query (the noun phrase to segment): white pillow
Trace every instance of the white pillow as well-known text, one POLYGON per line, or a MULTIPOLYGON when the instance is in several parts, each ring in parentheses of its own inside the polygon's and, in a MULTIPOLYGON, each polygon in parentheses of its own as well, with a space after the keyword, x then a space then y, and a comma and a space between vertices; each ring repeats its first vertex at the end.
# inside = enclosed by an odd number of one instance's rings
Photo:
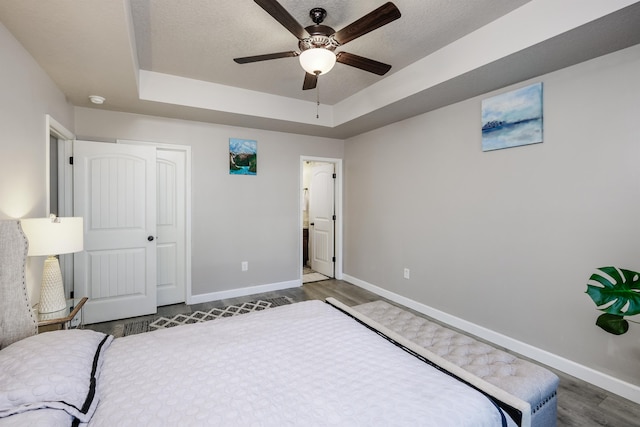
MULTIPOLYGON (((29 411, 2 418, 0 418, 0 427, 57 427, 74 427, 74 422, 75 418, 63 410, 43 408, 38 410, 29 411)), ((82 424, 82 426, 86 426, 86 424, 82 424)))
POLYGON ((0 351, 0 418, 32 410, 44 408, 61 409, 82 422, 88 422, 97 406, 96 384, 101 370, 104 353, 113 340, 113 336, 90 330, 71 330, 48 332, 27 338, 12 344, 0 351))

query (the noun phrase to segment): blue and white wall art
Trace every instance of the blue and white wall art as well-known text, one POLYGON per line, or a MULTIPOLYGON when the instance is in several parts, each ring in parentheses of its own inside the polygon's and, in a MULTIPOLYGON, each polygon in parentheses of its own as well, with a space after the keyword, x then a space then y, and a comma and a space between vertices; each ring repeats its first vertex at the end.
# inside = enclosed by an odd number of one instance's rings
POLYGON ((229 141, 229 152, 230 158, 229 168, 230 174, 237 175, 257 175, 257 141, 244 139, 230 138, 229 141))
POLYGON ((543 142, 543 129, 542 82, 486 99, 482 101, 482 151, 489 151, 543 142))

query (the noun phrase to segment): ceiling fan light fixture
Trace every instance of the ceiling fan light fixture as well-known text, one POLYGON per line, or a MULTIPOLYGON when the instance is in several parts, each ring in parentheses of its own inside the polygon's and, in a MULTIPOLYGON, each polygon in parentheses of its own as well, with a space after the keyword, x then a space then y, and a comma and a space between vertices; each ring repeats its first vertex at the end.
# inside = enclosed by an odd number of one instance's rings
POLYGON ((311 48, 300 53, 299 58, 301 66, 307 73, 320 75, 325 74, 332 69, 336 62, 336 56, 333 51, 323 48, 311 48))

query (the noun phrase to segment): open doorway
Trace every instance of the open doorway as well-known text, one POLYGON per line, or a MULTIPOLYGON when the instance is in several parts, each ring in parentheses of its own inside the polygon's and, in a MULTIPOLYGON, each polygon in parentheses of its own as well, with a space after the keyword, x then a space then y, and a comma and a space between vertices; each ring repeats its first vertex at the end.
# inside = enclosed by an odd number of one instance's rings
MULTIPOLYGON (((70 193, 72 167, 68 161, 71 145, 76 136, 49 115, 45 115, 47 134, 45 152, 46 158, 45 162, 46 178, 47 215, 54 214, 60 217, 73 216, 72 198, 66 196, 70 193)), ((73 271, 73 264, 74 254, 67 254, 58 256, 64 284, 66 298, 73 298, 74 294, 73 271)))
POLYGON ((302 160, 301 171, 302 193, 301 197, 302 221, 302 283, 315 282, 337 277, 339 272, 338 263, 339 241, 336 237, 338 236, 338 202, 339 186, 337 185, 339 165, 335 159, 314 159, 308 158, 302 160))

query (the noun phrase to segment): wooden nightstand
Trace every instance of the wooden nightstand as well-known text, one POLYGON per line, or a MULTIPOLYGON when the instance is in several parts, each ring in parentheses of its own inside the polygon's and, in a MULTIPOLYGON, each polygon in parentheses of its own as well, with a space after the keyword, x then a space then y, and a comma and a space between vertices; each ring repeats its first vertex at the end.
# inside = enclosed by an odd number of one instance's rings
POLYGON ((48 313, 37 313, 38 304, 34 307, 38 320, 38 331, 41 332, 60 329, 68 329, 72 320, 80 313, 80 321, 78 328, 83 328, 83 317, 82 310, 83 306, 88 299, 86 296, 80 299, 71 299, 67 300, 67 307, 64 309, 56 312, 48 313))

